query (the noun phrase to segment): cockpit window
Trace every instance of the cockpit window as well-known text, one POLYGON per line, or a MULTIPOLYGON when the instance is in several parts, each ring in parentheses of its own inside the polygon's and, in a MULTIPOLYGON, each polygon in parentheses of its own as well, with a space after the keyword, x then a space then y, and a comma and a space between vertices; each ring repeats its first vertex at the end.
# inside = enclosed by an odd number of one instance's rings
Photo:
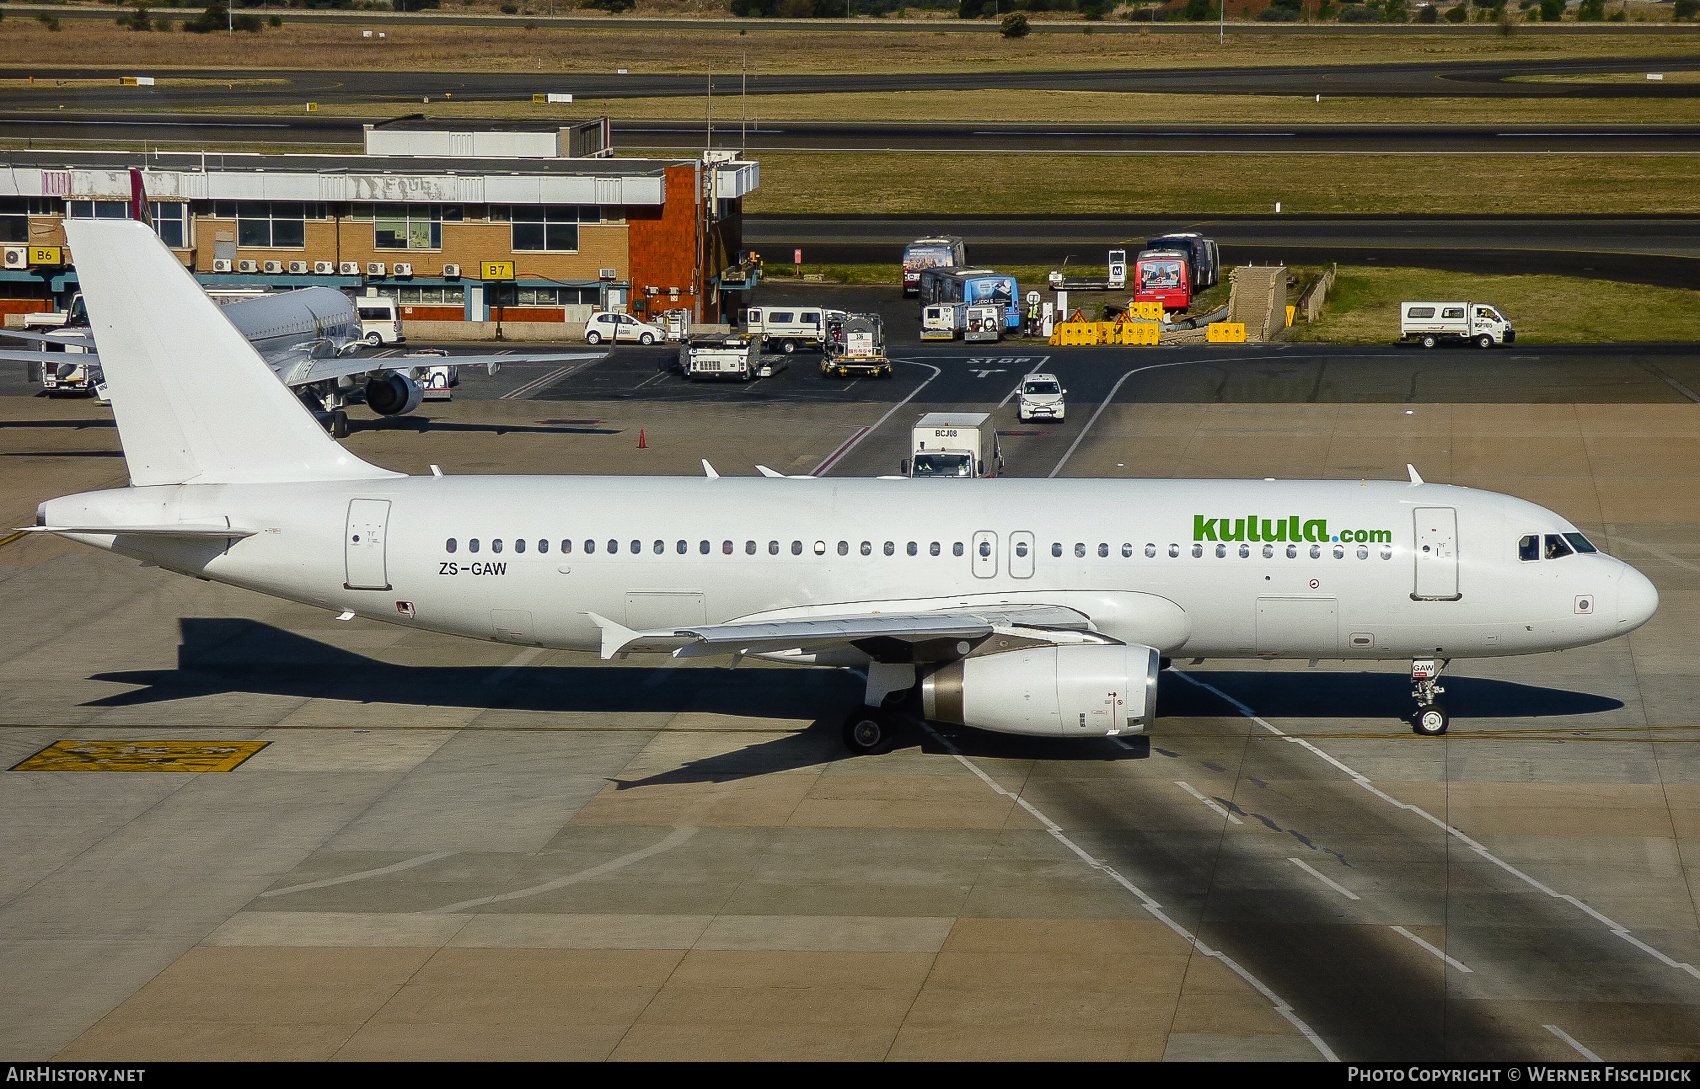
POLYGON ((1568 532, 1563 535, 1576 552, 1586 554, 1599 551, 1582 533, 1568 532))
POLYGON ((1549 560, 1559 558, 1573 554, 1574 550, 1566 540, 1564 534, 1547 534, 1545 538, 1545 545, 1544 558, 1549 560))
POLYGON ((1540 540, 1539 535, 1531 534, 1522 537, 1519 542, 1518 549, 1518 556, 1521 561, 1535 561, 1540 559, 1540 540))

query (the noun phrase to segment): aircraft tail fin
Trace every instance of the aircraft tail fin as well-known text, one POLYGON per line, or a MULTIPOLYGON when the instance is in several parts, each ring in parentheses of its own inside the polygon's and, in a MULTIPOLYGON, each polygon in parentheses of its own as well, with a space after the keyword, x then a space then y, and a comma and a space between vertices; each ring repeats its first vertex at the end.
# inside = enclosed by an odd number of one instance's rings
POLYGON ((307 481, 400 476, 364 462, 333 441, 146 223, 129 220, 66 220, 65 228, 112 402, 133 485, 307 481))

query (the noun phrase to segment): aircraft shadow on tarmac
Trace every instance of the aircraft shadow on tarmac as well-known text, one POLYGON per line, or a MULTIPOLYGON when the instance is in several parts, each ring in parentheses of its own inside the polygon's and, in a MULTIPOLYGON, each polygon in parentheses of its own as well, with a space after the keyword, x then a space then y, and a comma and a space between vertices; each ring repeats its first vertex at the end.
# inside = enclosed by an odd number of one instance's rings
POLYGON ((509 434, 552 434, 613 435, 621 433, 622 429, 578 426, 486 424, 441 421, 422 416, 386 416, 375 420, 350 420, 350 431, 410 431, 420 433, 479 433, 500 435, 509 434))
MULTIPOLYGON (((723 782, 844 758, 836 726, 857 701, 861 681, 845 670, 691 668, 630 666, 405 666, 380 661, 253 620, 234 618, 181 618, 177 668, 95 674, 92 679, 137 688, 88 702, 90 706, 130 706, 216 695, 247 693, 377 704, 545 711, 658 714, 693 712, 808 721, 803 730, 688 764, 678 769, 624 786, 661 782, 723 782)), ((1411 707, 1408 679, 1399 674, 1317 672, 1286 674, 1226 670, 1202 672, 1201 678, 1270 717, 1400 719, 1411 707)), ((1621 708, 1622 702, 1607 697, 1489 679, 1454 677, 1446 680, 1452 708, 1458 718, 1518 718, 1587 715, 1621 708)), ((1141 759, 1149 755, 1149 741, 1142 737, 1120 741, 1025 738, 950 727, 911 736, 926 752, 947 752, 945 740, 965 755, 1014 759, 1095 761, 1141 759)), ((1166 673, 1159 686, 1159 717, 1217 717, 1238 714, 1218 696, 1166 673)))

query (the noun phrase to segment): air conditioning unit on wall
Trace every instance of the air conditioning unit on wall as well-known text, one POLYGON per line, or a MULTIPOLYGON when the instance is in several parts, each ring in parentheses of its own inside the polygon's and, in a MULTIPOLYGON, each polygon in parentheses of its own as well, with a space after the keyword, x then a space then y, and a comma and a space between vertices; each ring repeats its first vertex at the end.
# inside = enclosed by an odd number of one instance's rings
POLYGON ((332 275, 335 267, 333 262, 325 261, 318 261, 313 263, 313 271, 315 275, 332 275))
POLYGON ((349 262, 345 261, 338 264, 338 271, 340 275, 349 276, 356 276, 360 275, 360 264, 357 262, 349 262))
POLYGON ((237 262, 237 271, 241 273, 254 273, 258 271, 258 265, 256 261, 251 259, 242 259, 237 262))
POLYGON ((233 262, 229 259, 214 259, 211 270, 215 273, 231 273, 233 262))
POLYGON ((3 267, 8 270, 22 270, 28 268, 28 246, 5 246, 3 254, 3 267))
POLYGON ((274 260, 264 261, 263 270, 266 274, 281 274, 283 270, 283 266, 282 262, 274 260))
POLYGON ((384 262, 369 262, 366 267, 367 275, 371 277, 384 277, 386 274, 386 266, 384 262))
POLYGON ((395 277, 411 277, 413 274, 413 267, 411 263, 395 263, 393 270, 395 277))
POLYGON ((291 275, 306 275, 308 268, 308 263, 304 261, 292 261, 288 263, 288 270, 291 275))
POLYGON ((460 278, 462 274, 460 265, 455 263, 450 263, 443 266, 443 277, 452 279, 460 278))

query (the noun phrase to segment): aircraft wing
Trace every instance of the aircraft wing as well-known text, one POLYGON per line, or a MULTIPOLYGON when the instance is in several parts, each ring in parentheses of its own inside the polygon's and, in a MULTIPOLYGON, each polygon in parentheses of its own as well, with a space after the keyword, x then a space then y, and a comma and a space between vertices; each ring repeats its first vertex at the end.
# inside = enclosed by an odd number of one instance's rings
POLYGON ((60 363, 69 361, 81 364, 99 364, 98 354, 85 352, 81 353, 47 352, 37 350, 0 348, 0 360, 20 362, 45 362, 60 363))
POLYGON ((1064 606, 1031 605, 910 613, 867 612, 839 617, 747 622, 637 631, 594 614, 587 614, 602 630, 601 658, 608 659, 635 651, 671 651, 676 658, 787 652, 817 653, 854 648, 882 660, 905 661, 948 660, 964 656, 963 642, 971 648, 994 636, 1020 641, 1020 645, 1091 642, 1108 643, 1116 641, 1091 630, 1087 616, 1064 606))
POLYGON ((93 343, 92 333, 85 329, 74 329, 53 335, 29 332, 12 329, 0 329, 0 336, 13 339, 53 344, 78 346, 93 343))
POLYGON ((604 358, 607 352, 580 352, 576 353, 528 353, 477 355, 406 355, 375 357, 348 355, 302 359, 274 366, 286 384, 293 387, 349 376, 378 372, 403 371, 414 368, 480 366, 493 368, 512 363, 536 363, 553 364, 604 358))

